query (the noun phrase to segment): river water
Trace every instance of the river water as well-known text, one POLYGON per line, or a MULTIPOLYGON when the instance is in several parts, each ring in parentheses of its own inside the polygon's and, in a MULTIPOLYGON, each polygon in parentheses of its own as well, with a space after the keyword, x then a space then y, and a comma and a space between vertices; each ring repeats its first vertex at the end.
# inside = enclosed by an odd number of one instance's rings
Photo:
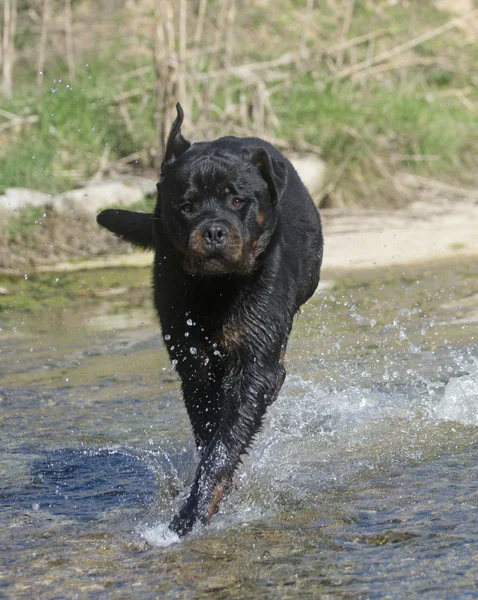
MULTIPOLYGON (((265 426, 236 477, 236 488, 208 527, 178 542, 165 526, 177 506, 194 469, 196 459, 187 417, 181 402, 177 377, 170 368, 149 301, 130 306, 127 291, 108 300, 79 302, 69 308, 20 312, 4 304, 0 317, 0 597, 32 599, 95 598, 416 598, 478 598, 478 268, 471 261, 335 275, 304 309, 295 324, 287 358, 288 377, 277 402, 269 410, 265 426)), ((140 270, 137 278, 150 278, 140 270)))

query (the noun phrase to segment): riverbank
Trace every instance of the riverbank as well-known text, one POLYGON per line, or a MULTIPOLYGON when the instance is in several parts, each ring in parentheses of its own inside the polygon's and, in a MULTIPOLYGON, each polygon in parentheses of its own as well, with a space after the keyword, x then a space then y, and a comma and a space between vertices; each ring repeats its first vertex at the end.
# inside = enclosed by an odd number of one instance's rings
POLYGON ((323 212, 324 228, 326 247, 324 262, 325 273, 333 273, 337 268, 344 270, 416 264, 436 260, 447 260, 462 257, 478 257, 478 202, 453 202, 442 200, 435 203, 417 202, 402 210, 352 210, 332 209, 323 212))
MULTIPOLYGON (((334 272, 405 264, 413 264, 436 260, 445 260, 478 256, 478 201, 449 200, 441 196, 432 202, 418 201, 401 210, 351 209, 328 209, 321 211, 326 244, 323 268, 325 277, 334 277, 334 272)), ((133 251, 129 246, 117 240, 115 250, 119 251, 124 247, 124 253, 86 259, 62 260, 55 263, 31 266, 25 265, 15 268, 0 269, 0 277, 12 277, 48 273, 63 273, 108 268, 149 267, 152 262, 151 252, 133 251)))
MULTIPOLYGON (((412 285, 418 278, 426 291, 435 280, 439 285, 445 272, 461 273, 466 289, 456 297, 466 298, 466 303, 452 308, 453 318, 478 319, 477 259, 478 255, 478 203, 442 200, 433 203, 418 202, 405 209, 393 211, 328 209, 322 211, 325 240, 325 255, 319 292, 335 290, 344 283, 355 288, 357 281, 374 281, 369 286, 381 288, 384 281, 403 281, 402 287, 410 307, 413 303, 412 285), (428 283, 425 285, 421 271, 427 272, 428 283), (462 309, 469 314, 458 315, 462 309)), ((86 303, 110 303, 118 311, 150 304, 152 252, 131 251, 127 244, 118 240, 114 242, 130 253, 103 256, 86 260, 65 261, 29 268, 5 269, 0 272, 0 320, 4 323, 16 323, 20 314, 38 311, 52 311, 82 306, 86 303)), ((344 297, 351 295, 346 291, 344 297)))

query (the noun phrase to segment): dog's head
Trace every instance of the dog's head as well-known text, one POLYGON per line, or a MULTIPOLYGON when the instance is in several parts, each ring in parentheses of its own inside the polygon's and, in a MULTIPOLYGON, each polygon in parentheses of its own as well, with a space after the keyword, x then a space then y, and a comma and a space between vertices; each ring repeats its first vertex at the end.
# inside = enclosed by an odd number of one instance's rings
POLYGON ((236 138, 224 138, 208 143, 190 144, 181 134, 183 111, 178 103, 177 116, 168 139, 158 187, 158 199, 154 215, 147 216, 127 211, 104 211, 98 217, 98 222, 125 239, 143 247, 153 245, 153 229, 157 236, 166 236, 181 255, 184 269, 191 273, 205 275, 246 274, 254 270, 258 258, 267 247, 277 222, 277 206, 287 184, 287 172, 285 163, 270 154, 265 148, 259 146, 241 145, 236 138))

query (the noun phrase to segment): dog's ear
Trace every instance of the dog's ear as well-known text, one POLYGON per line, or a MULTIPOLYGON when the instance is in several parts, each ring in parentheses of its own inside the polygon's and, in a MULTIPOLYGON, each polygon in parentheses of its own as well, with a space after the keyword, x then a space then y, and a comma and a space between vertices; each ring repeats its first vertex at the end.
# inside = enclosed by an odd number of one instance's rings
POLYGON ((184 138, 181 133, 181 128, 184 118, 184 114, 181 106, 178 102, 176 105, 177 115, 167 140, 165 155, 161 167, 161 175, 163 172, 164 166, 171 161, 182 155, 192 144, 184 138))
POLYGON ((259 170, 267 184, 273 205, 277 204, 281 198, 286 188, 287 182, 287 168, 285 162, 270 155, 265 148, 258 148, 252 151, 252 162, 259 170))
POLYGON ((136 246, 146 249, 153 249, 153 214, 149 213, 142 213, 119 209, 107 209, 97 215, 97 222, 102 226, 114 233, 116 235, 136 246))

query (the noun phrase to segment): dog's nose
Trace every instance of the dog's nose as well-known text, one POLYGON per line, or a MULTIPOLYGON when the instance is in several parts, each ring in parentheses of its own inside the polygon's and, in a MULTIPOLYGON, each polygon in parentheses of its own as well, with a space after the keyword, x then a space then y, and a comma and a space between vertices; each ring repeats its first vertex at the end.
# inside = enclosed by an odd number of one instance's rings
POLYGON ((226 226, 221 223, 215 222, 206 226, 203 231, 203 237, 206 247, 211 248, 217 248, 222 246, 226 243, 227 235, 228 231, 226 226))

